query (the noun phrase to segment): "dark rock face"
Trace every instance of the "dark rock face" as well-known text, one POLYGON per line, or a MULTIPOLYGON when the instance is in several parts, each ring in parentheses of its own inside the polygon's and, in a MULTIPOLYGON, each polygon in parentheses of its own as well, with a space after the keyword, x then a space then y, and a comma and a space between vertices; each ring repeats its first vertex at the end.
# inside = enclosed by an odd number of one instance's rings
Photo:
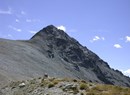
POLYGON ((88 80, 94 82, 109 84, 124 86, 129 86, 130 88, 130 78, 127 77, 123 75, 120 71, 111 69, 108 64, 101 59, 94 53, 85 47, 83 46, 77 41, 73 38, 69 37, 64 31, 57 29, 55 26, 51 25, 42 29, 29 40, 27 41, 12 41, 8 40, 0 39, 0 57, 1 55, 0 62, 0 69, 4 72, 6 72, 8 77, 10 78, 8 79, 15 79, 13 78, 19 79, 19 77, 22 78, 29 78, 37 76, 40 76, 47 72, 49 76, 65 77, 78 78, 88 80), (16 70, 12 70, 9 66, 13 66, 17 69, 16 70), (7 71, 4 67, 6 63, 6 68, 10 68, 7 71), (2 47, 6 47, 7 48, 2 48, 2 47), (5 64, 2 64, 3 61, 5 64), (9 77, 8 75, 9 73, 10 75, 9 77), (8 47, 13 46, 10 48, 8 47))

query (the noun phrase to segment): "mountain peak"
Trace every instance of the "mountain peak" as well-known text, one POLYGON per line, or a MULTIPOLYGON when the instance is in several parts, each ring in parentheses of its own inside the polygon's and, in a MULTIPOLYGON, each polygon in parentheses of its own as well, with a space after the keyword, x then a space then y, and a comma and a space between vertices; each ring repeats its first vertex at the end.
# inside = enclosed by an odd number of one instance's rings
POLYGON ((70 37, 69 37, 67 33, 66 33, 62 30, 59 29, 53 25, 50 25, 46 26, 46 27, 42 29, 31 38, 32 39, 44 40, 56 38, 64 39, 69 40, 72 38, 70 37))
MULTIPOLYGON (((108 64, 100 58, 93 52, 80 44, 78 41, 71 37, 66 33, 62 30, 58 29, 54 26, 50 25, 42 29, 37 33, 29 40, 25 41, 16 41, 4 40, 0 40, 0 63, 6 63, 4 64, 0 64, 0 69, 1 67, 2 72, 0 72, 0 76, 3 76, 2 81, 6 79, 7 79, 8 75, 10 75, 9 81, 12 77, 20 79, 23 77, 24 78, 29 78, 37 76, 42 76, 44 72, 51 76, 60 77, 66 77, 82 79, 87 80, 93 82, 109 84, 112 84, 122 86, 126 86, 130 87, 130 78, 129 78, 125 76, 119 71, 110 68, 108 64), (17 69, 12 69, 15 68, 17 69)), ((0 82, 1 84, 1 79, 0 82)))
POLYGON ((52 32, 56 30, 58 30, 56 29, 58 28, 53 25, 49 25, 47 26, 41 30, 47 29, 48 30, 52 30, 52 32))
POLYGON ((34 39, 38 36, 45 34, 51 34, 58 29, 53 25, 49 25, 45 27, 35 34, 31 39, 34 39))

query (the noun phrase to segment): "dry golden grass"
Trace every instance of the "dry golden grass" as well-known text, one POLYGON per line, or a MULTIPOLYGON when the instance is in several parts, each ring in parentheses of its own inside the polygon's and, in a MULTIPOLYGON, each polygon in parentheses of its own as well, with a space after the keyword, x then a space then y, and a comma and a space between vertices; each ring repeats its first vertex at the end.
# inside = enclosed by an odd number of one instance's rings
MULTIPOLYGON (((103 95, 130 95, 130 88, 126 87, 123 87, 111 85, 101 84, 93 83, 82 80, 75 79, 63 78, 65 79, 59 78, 37 78, 39 79, 35 79, 28 81, 24 81, 26 85, 25 84, 25 88, 20 88, 19 85, 19 84, 23 82, 17 81, 19 82, 11 82, 9 86, 10 87, 15 90, 15 89, 21 89, 19 90, 18 91, 19 93, 12 94, 15 95, 20 95, 20 93, 26 93, 30 92, 28 93, 32 92, 39 87, 43 88, 41 89, 47 88, 49 89, 53 87, 56 88, 61 89, 64 91, 62 92, 69 93, 73 93, 75 95, 103 95), (73 85, 69 87, 69 86, 67 88, 67 84, 68 85, 73 85), (19 92, 20 91, 24 91, 23 92, 19 92)), ((25 95, 27 94, 23 94, 21 95, 25 95)))
POLYGON ((110 85, 96 84, 98 85, 96 85, 90 89, 88 90, 86 90, 86 95, 130 95, 130 88, 123 87, 110 85))
POLYGON ((81 83, 79 87, 81 91, 82 90, 86 90, 88 87, 86 83, 81 83))

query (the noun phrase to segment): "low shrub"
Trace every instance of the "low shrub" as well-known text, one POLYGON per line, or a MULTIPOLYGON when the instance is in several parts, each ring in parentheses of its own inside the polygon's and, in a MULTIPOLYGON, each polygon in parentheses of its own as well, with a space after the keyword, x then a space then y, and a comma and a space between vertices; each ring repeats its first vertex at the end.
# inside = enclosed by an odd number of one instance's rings
POLYGON ((48 88, 51 88, 55 86, 53 85, 55 84, 51 83, 49 85, 48 83, 48 88))
POLYGON ((86 90, 88 87, 86 83, 81 83, 79 88, 81 89, 79 90, 86 90))
POLYGON ((75 79, 73 79, 73 82, 77 82, 77 80, 75 79))

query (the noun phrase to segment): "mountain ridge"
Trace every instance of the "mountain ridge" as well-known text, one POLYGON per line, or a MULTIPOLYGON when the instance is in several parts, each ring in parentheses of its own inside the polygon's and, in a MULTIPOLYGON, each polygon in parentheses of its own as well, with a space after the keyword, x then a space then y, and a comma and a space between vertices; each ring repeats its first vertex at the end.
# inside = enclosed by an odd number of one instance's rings
MULTIPOLYGON (((109 84, 117 85, 122 86, 126 86, 130 87, 130 78, 123 75, 120 71, 112 69, 110 67, 107 62, 103 61, 100 57, 86 47, 82 46, 78 41, 71 37, 66 33, 62 30, 57 29, 54 25, 50 25, 37 32, 30 40, 20 41, 14 41, 10 40, 0 39, 0 71, 1 78, 4 72, 5 73, 5 77, 7 77, 7 79, 12 80, 17 79, 15 80, 32 78, 34 77, 41 76, 45 73, 47 73, 51 76, 62 77, 69 77, 82 79, 87 80, 93 82, 109 84)), ((1 79, 3 82, 2 78, 1 79)))

